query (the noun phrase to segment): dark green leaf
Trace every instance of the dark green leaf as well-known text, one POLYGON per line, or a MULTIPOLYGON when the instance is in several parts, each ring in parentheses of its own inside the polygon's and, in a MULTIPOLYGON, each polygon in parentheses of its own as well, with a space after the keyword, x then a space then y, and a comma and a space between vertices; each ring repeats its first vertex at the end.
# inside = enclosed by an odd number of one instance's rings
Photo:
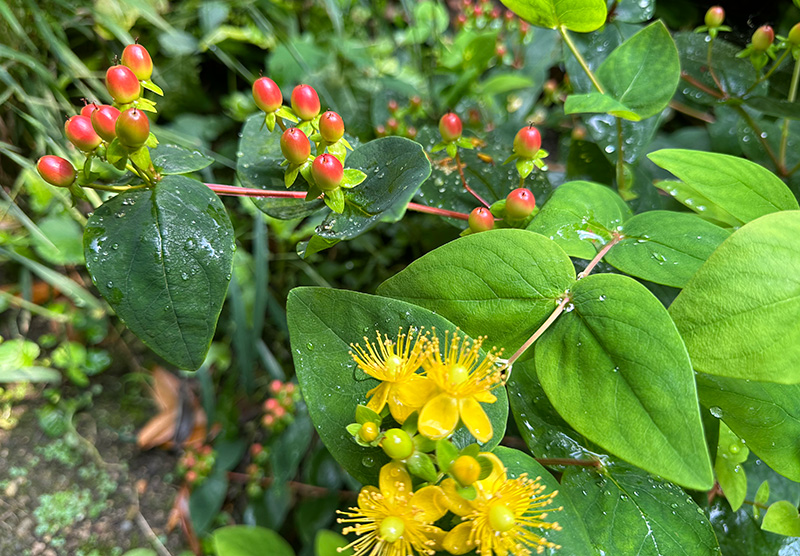
POLYGON ((202 183, 180 176, 167 176, 153 189, 131 191, 116 196, 97 209, 89 219, 84 234, 84 245, 87 267, 97 288, 129 328, 161 357, 182 368, 194 370, 202 364, 212 339, 228 286, 235 246, 232 227, 225 209, 217 196, 202 183))
POLYGON ((239 526, 229 526, 214 530, 213 539, 216 556, 262 556, 266 554, 273 556, 294 556, 295 553, 289 544, 275 531, 259 527, 239 526))
POLYGON ((714 485, 709 455, 705 444, 691 364, 680 337, 664 306, 643 286, 629 277, 602 273, 580 280, 571 288, 572 300, 565 313, 561 315, 540 339, 535 351, 536 370, 544 390, 558 412, 577 430, 607 450, 646 470, 688 487, 705 490, 714 485))
POLYGON ((800 103, 789 101, 784 99, 780 99, 762 96, 751 96, 746 99, 746 104, 751 107, 766 115, 782 118, 795 119, 800 119, 800 103))
POLYGON ((647 21, 653 17, 656 8, 656 4, 655 0, 619 0, 621 1, 612 0, 616 7, 613 14, 613 20, 630 23, 637 23, 647 21))
POLYGON ((152 153, 152 161, 161 175, 182 174, 199 171, 211 164, 214 160, 197 151, 190 151, 178 146, 169 144, 160 144, 152 153))
POLYGON ((189 511, 194 531, 199 535, 205 534, 220 510, 227 494, 228 480, 226 471, 220 468, 215 468, 213 472, 198 486, 191 493, 189 501, 189 511))
POLYGON ((585 94, 573 94, 568 96, 564 105, 564 113, 569 114, 592 113, 607 113, 611 115, 633 121, 638 121, 643 118, 638 114, 619 101, 608 95, 597 92, 593 92, 585 94))
POLYGON ((716 375, 790 384, 800 382, 800 327, 796 324, 800 311, 800 211, 785 211, 761 217, 736 231, 714 252, 688 283, 670 307, 670 312, 683 337, 696 370, 716 375))
POLYGON ((405 269, 382 284, 378 289, 379 294, 410 302, 440 314, 474 337, 487 335, 489 343, 505 349, 510 353, 519 348, 553 311, 559 300, 575 279, 573 265, 564 252, 554 243, 539 235, 522 230, 506 229, 473 234, 448 243, 415 261, 405 269))
POLYGON ((536 26, 551 28, 562 26, 570 30, 583 33, 587 33, 598 29, 605 23, 607 12, 605 0, 502 0, 504 4, 522 18, 536 26))

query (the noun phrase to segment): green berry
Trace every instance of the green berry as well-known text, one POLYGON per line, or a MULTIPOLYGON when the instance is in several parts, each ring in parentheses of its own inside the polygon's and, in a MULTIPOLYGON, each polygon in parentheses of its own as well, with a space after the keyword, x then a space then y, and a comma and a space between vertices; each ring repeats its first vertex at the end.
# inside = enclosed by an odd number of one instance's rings
POLYGON ((711 29, 716 28, 721 26, 724 21, 725 17, 725 13, 724 9, 720 6, 713 6, 706 12, 704 21, 707 27, 711 29))
POLYGON ((751 43, 754 50, 763 52, 767 50, 772 44, 774 40, 774 32, 771 26, 767 25, 763 25, 754 32, 751 39, 751 43))
POLYGON ((387 430, 381 443, 381 446, 386 455, 395 460, 402 460, 411 456, 414 451, 414 445, 409 435, 404 430, 397 428, 387 430))
POLYGON ((788 34, 788 39, 791 44, 796 46, 800 45, 800 23, 796 23, 791 29, 788 34))

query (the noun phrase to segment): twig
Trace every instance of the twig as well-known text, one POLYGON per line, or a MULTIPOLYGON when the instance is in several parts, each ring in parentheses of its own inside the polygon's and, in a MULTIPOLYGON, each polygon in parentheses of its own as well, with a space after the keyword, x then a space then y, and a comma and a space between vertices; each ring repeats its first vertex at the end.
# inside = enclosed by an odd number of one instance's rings
POLYGON ((698 81, 693 77, 685 71, 681 71, 680 75, 682 79, 696 88, 718 99, 722 99, 726 97, 721 93, 710 88, 698 81))
POLYGON ((584 278, 590 274, 594 268, 613 246, 617 244, 620 240, 624 238, 620 233, 614 232, 611 240, 603 246, 603 247, 590 262, 584 270, 577 277, 578 280, 584 278))
POLYGON ((521 347, 507 360, 507 367, 510 368, 517 359, 542 335, 563 311, 567 305, 571 301, 571 297, 567 294, 565 294, 551 315, 547 319, 521 347))
MULTIPOLYGON (((321 498, 333 494, 337 494, 341 500, 352 500, 357 498, 358 493, 346 490, 332 490, 325 487, 317 486, 295 481, 287 481, 287 485, 300 496, 311 498, 321 498)), ((228 479, 238 482, 245 483, 250 481, 251 477, 247 474, 230 471, 228 473, 228 479)), ((274 477, 266 477, 258 483, 263 487, 269 487, 274 481, 274 477)))
POLYGON ((669 103, 669 107, 677 111, 699 120, 709 123, 713 123, 716 121, 713 115, 697 110, 672 99, 669 103))
POLYGON ((465 176, 463 171, 462 164, 459 153, 456 152, 455 160, 458 171, 463 185, 466 190, 471 194, 481 203, 487 208, 490 208, 490 204, 486 201, 476 192, 467 184, 465 176))
POLYGON ((562 25, 558 27, 559 32, 562 38, 597 90, 601 95, 605 93, 604 89, 595 76, 589 67, 586 61, 577 49, 577 48, 568 34, 566 27, 562 25))
POLYGON ((135 519, 137 524, 144 535, 153 546, 159 556, 172 556, 170 553, 152 529, 138 507, 138 496, 137 498, 137 513, 135 519))

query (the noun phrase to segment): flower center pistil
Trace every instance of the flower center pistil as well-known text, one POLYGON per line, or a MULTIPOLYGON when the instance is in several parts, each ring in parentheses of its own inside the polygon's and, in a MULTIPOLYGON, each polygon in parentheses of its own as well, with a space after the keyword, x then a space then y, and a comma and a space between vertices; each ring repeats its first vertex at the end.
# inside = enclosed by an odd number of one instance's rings
POLYGON ((449 383, 453 386, 458 386, 464 383, 469 377, 469 369, 462 365, 453 365, 448 368, 447 375, 449 383))
POLYGON ((386 370, 388 374, 392 379, 397 378, 398 372, 401 367, 403 363, 402 359, 396 355, 392 355, 386 359, 386 370))
POLYGON ((503 504, 497 504, 492 506, 489 512, 489 523, 493 530, 500 533, 510 531, 515 525, 516 521, 515 516, 513 511, 503 504))
POLYGON ((405 525, 401 518, 394 516, 389 516, 382 520, 379 528, 380 538, 389 543, 393 543, 400 539, 404 533, 405 525))

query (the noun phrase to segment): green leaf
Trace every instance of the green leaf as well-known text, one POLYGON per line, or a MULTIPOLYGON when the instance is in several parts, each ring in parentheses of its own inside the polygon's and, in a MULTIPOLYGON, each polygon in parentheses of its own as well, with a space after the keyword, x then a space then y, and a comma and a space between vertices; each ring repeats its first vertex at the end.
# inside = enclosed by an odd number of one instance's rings
POLYGON ((570 256, 590 260, 596 255, 597 249, 594 244, 602 244, 611 239, 611 234, 629 218, 632 213, 621 197, 610 188, 596 183, 581 181, 564 183, 555 191, 529 225, 527 229, 550 238, 570 256))
POLYGON ((145 146, 143 146, 129 153, 129 157, 132 162, 139 168, 143 170, 147 170, 151 168, 152 164, 149 148, 145 146))
POLYGON ((121 556, 159 556, 154 550, 142 548, 138 548, 126 552, 121 556))
POLYGON ((800 455, 797 450, 796 438, 800 438, 800 409, 796 401, 800 398, 800 385, 788 385, 720 377, 699 373, 696 377, 699 398, 702 404, 710 410, 713 415, 724 420, 730 429, 747 443, 748 448, 777 472, 795 481, 800 481, 800 455))
POLYGON ((232 227, 225 208, 217 196, 203 184, 182 176, 166 176, 155 188, 125 192, 104 203, 90 217, 84 233, 84 246, 87 268, 97 288, 132 332, 160 356, 181 368, 195 370, 202 364, 214 333, 228 286, 235 246, 232 227))
POLYGON ((455 446, 447 439, 439 439, 436 444, 436 453, 437 463, 442 472, 446 473, 452 464, 459 455, 459 453, 455 446))
POLYGON ((83 231, 80 225, 72 218, 66 214, 53 214, 38 221, 37 224, 44 237, 37 235, 30 235, 33 245, 38 255, 48 262, 55 265, 74 264, 83 264, 84 260, 82 240, 83 231))
POLYGON ((591 113, 605 113, 633 121, 638 121, 643 118, 619 101, 608 95, 597 92, 583 94, 573 94, 568 96, 564 105, 564 112, 568 114, 591 113))
POLYGON ((340 548, 343 548, 349 544, 348 540, 342 535, 336 532, 324 529, 322 529, 317 532, 315 539, 315 551, 314 556, 353 556, 353 551, 350 549, 339 551, 340 548))
POLYGON ((778 177, 760 165, 739 157, 709 152, 678 149, 663 149, 649 154, 648 158, 694 188, 712 203, 720 207, 742 222, 746 223, 759 217, 776 211, 798 209, 798 203, 791 191, 778 177))
POLYGON ((364 405, 358 405, 355 410, 355 417, 356 423, 363 425, 368 422, 371 422, 380 425, 382 421, 382 418, 376 412, 364 405))
POLYGON ((761 527, 763 530, 787 536, 796 537, 800 537, 800 515, 797 507, 790 502, 786 501, 778 501, 770 506, 765 515, 761 527))
POLYGON ((583 33, 587 33, 598 29, 606 22, 607 10, 605 0, 502 0, 503 4, 523 19, 534 25, 549 28, 555 28, 562 26, 570 30, 583 33))
POLYGON ((781 118, 796 119, 800 119, 800 104, 784 99, 780 99, 763 96, 750 96, 744 101, 747 105, 764 114, 781 118))
POLYGON ((709 256, 731 233, 692 214, 667 211, 650 211, 635 216, 625 223, 622 231, 624 239, 610 249, 604 260, 616 268, 630 275, 660 284, 681 288, 703 264, 709 256))
POLYGON ((152 153, 152 161, 161 175, 184 174, 198 171, 210 165, 214 160, 197 151, 190 151, 178 146, 169 144, 160 144, 152 153))
POLYGON ((125 148, 120 142, 118 138, 115 138, 109 145, 106 151, 106 156, 109 163, 119 169, 124 169, 126 165, 128 156, 127 150, 125 148))
POLYGON ((673 180, 664 180, 655 182, 655 186, 673 197, 679 202, 693 211, 704 219, 721 226, 728 227, 740 227, 743 222, 712 202, 698 191, 698 189, 686 183, 673 180))
POLYGON ((716 375, 789 384, 800 382, 800 328, 797 324, 797 317, 800 312, 800 211, 787 211, 768 215, 755 220, 736 231, 714 252, 688 283, 670 307, 670 313, 682 335, 696 370, 716 375))
POLYGON ((151 80, 141 81, 142 86, 146 89, 151 91, 158 95, 163 96, 163 90, 151 80))
POLYGON ((717 454, 714 467, 717 480, 733 510, 738 510, 744 502, 747 490, 747 479, 744 469, 741 464, 747 460, 750 451, 743 443, 741 439, 726 426, 724 422, 720 422, 720 427, 717 454))
POLYGON ((213 541, 217 556, 262 556, 266 554, 273 556, 294 556, 295 553, 289 544, 276 532, 269 529, 239 525, 240 526, 228 526, 215 530, 213 534, 213 541))
POLYGON ((487 335, 489 344, 504 348, 510 354, 521 346, 552 312, 575 278, 573 265, 565 253, 554 243, 539 235, 522 230, 504 229, 469 235, 446 244, 418 259, 377 288, 379 294, 410 302, 441 314, 473 337, 487 335))
POLYGON ((528 77, 519 74, 520 73, 502 73, 494 75, 477 86, 477 93, 490 95, 508 93, 515 90, 531 88, 535 85, 534 81, 528 77))
POLYGON ((711 464, 705 443, 691 364, 678 332, 662 304, 643 286, 631 278, 619 275, 605 274, 588 276, 571 287, 572 301, 565 311, 539 340, 535 352, 536 369, 544 391, 563 418, 578 431, 612 453, 646 470, 691 488, 705 490, 714 485, 711 464))
POLYGON ((438 476, 432 460, 428 455, 417 451, 406 461, 409 472, 413 475, 423 479, 425 481, 431 483, 435 483, 438 476))
MULTIPOLYGON (((377 381, 358 370, 350 355, 351 343, 363 343, 363 336, 374 337, 376 327, 381 332, 393 336, 399 328, 422 327, 429 331, 434 326, 441 336, 447 330, 454 330, 455 326, 441 316, 419 307, 400 301, 348 291, 319 288, 296 288, 290 292, 287 305, 287 315, 293 355, 298 378, 312 420, 322 440, 335 459, 355 478, 365 484, 375 483, 382 464, 388 460, 380 448, 362 449, 345 433, 345 427, 352 422, 356 406, 364 403, 368 391, 377 385, 377 381)), ((495 392, 499 401, 484 407, 494 427, 494 437, 484 449, 492 449, 503 437, 508 411, 505 390, 499 387, 495 392)), ((457 431, 456 436, 463 445, 475 442, 472 438, 457 431)))
POLYGON ((330 191, 325 192, 324 199, 325 204, 335 213, 339 214, 343 213, 345 206, 345 199, 341 188, 337 188, 330 191))
POLYGON ((202 535, 206 533, 220 510, 226 498, 228 487, 228 480, 226 471, 220 468, 216 468, 200 485, 193 489, 189 499, 189 512, 195 534, 202 535))

